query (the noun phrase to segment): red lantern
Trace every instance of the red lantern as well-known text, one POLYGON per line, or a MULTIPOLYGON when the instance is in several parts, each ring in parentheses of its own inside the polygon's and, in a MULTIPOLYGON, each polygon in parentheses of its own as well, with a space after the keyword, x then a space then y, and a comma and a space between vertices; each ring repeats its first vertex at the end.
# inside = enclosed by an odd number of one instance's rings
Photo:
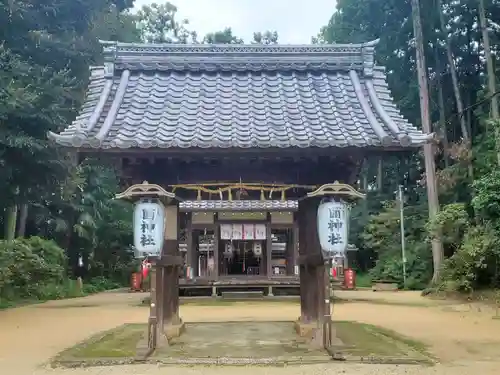
POLYGON ((135 272, 137 273, 133 273, 131 279, 131 290, 134 291, 140 291, 141 289, 142 280, 142 276, 140 272, 135 272))
POLYGON ((151 263, 149 262, 147 258, 142 262, 142 271, 141 269, 142 275, 142 279, 145 280, 146 280, 148 275, 151 268, 151 263))
POLYGON ((355 285, 356 275, 354 270, 352 269, 346 269, 344 273, 344 285, 346 289, 355 289, 355 285))

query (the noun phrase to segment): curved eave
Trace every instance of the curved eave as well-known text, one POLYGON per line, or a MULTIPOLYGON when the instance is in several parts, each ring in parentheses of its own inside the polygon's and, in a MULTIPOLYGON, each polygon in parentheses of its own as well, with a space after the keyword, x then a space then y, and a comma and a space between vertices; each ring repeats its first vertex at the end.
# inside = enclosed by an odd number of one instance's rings
POLYGON ((238 149, 242 150, 247 149, 260 149, 264 150, 269 149, 326 149, 359 148, 363 149, 368 148, 383 148, 391 150, 403 150, 413 148, 413 149, 422 147, 426 144, 436 142, 436 138, 434 133, 428 134, 423 134, 420 136, 413 136, 411 144, 404 146, 396 142, 388 144, 382 147, 363 145, 317 145, 305 144, 293 146, 279 147, 272 145, 265 147, 258 147, 252 145, 248 147, 243 147, 235 145, 231 145, 224 147, 211 146, 207 147, 177 144, 156 142, 154 141, 140 143, 136 141, 126 142, 102 142, 94 138, 88 138, 73 136, 64 136, 52 132, 48 132, 48 138, 56 144, 60 146, 71 148, 77 148, 93 150, 111 150, 115 149, 128 150, 134 150, 155 149, 166 150, 170 149, 183 150, 193 149, 204 150, 214 149, 225 150, 238 149))

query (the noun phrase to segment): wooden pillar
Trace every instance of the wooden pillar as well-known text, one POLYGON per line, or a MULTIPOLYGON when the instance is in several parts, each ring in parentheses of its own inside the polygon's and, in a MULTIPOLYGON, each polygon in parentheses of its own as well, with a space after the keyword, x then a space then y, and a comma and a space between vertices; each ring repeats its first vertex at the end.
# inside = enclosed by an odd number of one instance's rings
POLYGON ((164 244, 162 254, 162 258, 166 260, 171 258, 170 264, 164 264, 163 269, 162 285, 163 289, 162 297, 163 315, 163 329, 168 331, 168 326, 177 325, 181 324, 181 320, 179 316, 179 285, 180 267, 183 263, 175 261, 181 259, 178 246, 179 224, 178 204, 166 206, 165 211, 166 215, 165 236, 164 244))
POLYGON ((292 226, 288 230, 287 237, 286 260, 287 264, 286 271, 287 276, 293 276, 295 273, 295 266, 297 263, 297 243, 298 239, 297 236, 298 232, 296 223, 294 222, 292 226))
POLYGON ((193 275, 194 277, 198 277, 200 276, 199 271, 199 266, 200 262, 199 255, 200 255, 199 250, 199 231, 197 231, 191 230, 192 235, 191 233, 193 252, 193 269, 194 267, 193 275))
POLYGON ((267 271, 267 241, 266 239, 265 246, 263 244, 263 249, 262 254, 260 259, 259 268, 259 276, 265 276, 265 275, 267 271))
POLYGON ((288 230, 287 228, 286 243, 285 257, 286 261, 286 275, 288 276, 293 275, 293 254, 294 248, 293 250, 292 233, 292 228, 289 228, 288 230))
POLYGON ((297 221, 295 218, 293 225, 292 235, 293 249, 293 268, 292 275, 295 275, 295 267, 298 267, 299 247, 299 230, 297 221))
POLYGON ((265 253, 266 259, 266 271, 267 277, 268 279, 272 277, 273 276, 272 261, 272 240, 271 223, 270 216, 268 213, 268 220, 266 224, 266 255, 265 253))
POLYGON ((214 278, 215 280, 219 280, 220 272, 219 273, 220 255, 219 248, 220 228, 220 224, 216 223, 215 227, 214 228, 214 274, 215 272, 214 278))
POLYGON ((300 279, 301 307, 301 314, 300 321, 305 324, 320 323, 322 319, 324 300, 324 268, 319 239, 317 232, 317 210, 319 203, 319 199, 312 198, 304 200, 299 203, 298 224, 299 239, 300 279))
POLYGON ((164 285, 163 280, 164 272, 164 268, 159 262, 158 258, 151 259, 152 267, 152 272, 150 277, 151 303, 155 303, 156 315, 156 320, 159 333, 163 333, 164 311, 163 299, 164 297, 164 285))
POLYGON ((194 267, 195 265, 196 249, 193 242, 192 218, 192 213, 187 213, 186 228, 186 252, 187 250, 186 257, 186 278, 191 277, 189 273, 191 269, 191 274, 194 278, 196 274, 194 267))

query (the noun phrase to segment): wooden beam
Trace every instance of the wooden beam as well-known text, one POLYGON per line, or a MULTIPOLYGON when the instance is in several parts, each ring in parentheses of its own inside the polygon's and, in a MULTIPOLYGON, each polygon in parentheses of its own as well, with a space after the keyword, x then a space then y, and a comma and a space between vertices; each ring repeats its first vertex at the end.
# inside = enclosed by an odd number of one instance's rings
MULTIPOLYGON (((194 277, 198 277, 200 276, 199 271, 199 254, 200 256, 199 250, 200 236, 198 231, 194 232, 193 230, 192 235, 192 237, 193 255, 194 256, 193 261, 193 266, 194 270, 193 271, 193 275, 194 277)), ((192 229, 194 229, 193 226, 192 229)))
POLYGON ((271 278, 273 274, 272 263, 272 241, 271 222, 271 218, 270 214, 268 214, 266 226, 266 268, 267 278, 271 278))
POLYGON ((324 262, 323 256, 320 254, 300 254, 298 258, 298 264, 300 265, 315 266, 319 266, 323 264, 324 262))
POLYGON ((317 231, 317 209, 321 199, 320 197, 314 197, 301 201, 299 204, 298 219, 300 244, 299 251, 300 274, 301 312, 301 322, 307 324, 316 323, 320 328, 323 317, 325 295, 325 289, 323 285, 325 268, 317 231))
POLYGON ((214 279, 218 281, 220 276, 219 269, 220 258, 219 245, 220 231, 220 227, 219 223, 216 223, 214 230, 214 274, 215 272, 214 279))
MULTIPOLYGON (((167 266, 162 267, 163 271, 163 329, 167 326, 172 325, 178 325, 181 321, 179 315, 179 272, 180 266, 172 264, 167 266)), ((165 238, 162 253, 162 259, 164 256, 167 262, 178 263, 178 259, 182 258, 179 253, 178 241, 179 223, 178 205, 175 204, 165 207, 165 213, 167 218, 165 228, 165 238)))
POLYGON ((157 261, 157 265, 164 267, 178 266, 177 267, 183 266, 184 262, 182 255, 168 255, 165 254, 157 261))
POLYGON ((289 276, 293 275, 294 271, 294 267, 295 263, 294 254, 293 231, 293 227, 287 230, 286 241, 286 250, 285 254, 286 264, 286 275, 289 276))
MULTIPOLYGON (((192 213, 188 212, 186 216, 186 245, 187 249, 186 258, 186 268, 188 273, 192 269, 193 278, 195 273, 194 270, 194 259, 196 250, 193 245, 193 238, 192 217, 192 213)), ((187 273, 186 277, 188 278, 191 276, 187 273)))
POLYGON ((295 267, 299 265, 298 260, 299 255, 298 253, 299 231, 298 224, 295 218, 294 221, 291 235, 292 247, 293 251, 292 258, 292 266, 291 275, 295 275, 295 267))

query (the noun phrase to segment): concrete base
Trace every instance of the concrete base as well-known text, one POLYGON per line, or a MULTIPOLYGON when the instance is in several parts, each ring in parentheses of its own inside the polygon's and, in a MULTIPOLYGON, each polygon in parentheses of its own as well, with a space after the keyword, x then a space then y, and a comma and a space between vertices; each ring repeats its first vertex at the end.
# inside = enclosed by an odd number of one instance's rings
POLYGON ((181 320, 183 319, 179 319, 179 321, 174 324, 172 324, 164 325, 163 329, 165 337, 169 339, 181 336, 185 329, 185 323, 181 320))
POLYGON ((379 291, 398 291, 398 285, 397 283, 383 282, 374 282, 372 285, 372 289, 374 292, 379 291))
POLYGON ((151 350, 148 346, 147 334, 145 338, 144 336, 138 343, 136 347, 136 356, 134 356, 138 359, 145 359, 151 354, 151 350))
MULTIPOLYGON (((314 347, 319 348, 323 348, 323 327, 321 323, 317 322, 304 322, 299 318, 294 323, 294 327, 296 332, 299 336, 310 340, 310 344, 314 347)), ((331 337, 331 341, 332 345, 337 346, 342 346, 343 344, 340 339, 336 335, 335 326, 332 322, 331 337)))
POLYGON ((149 336, 149 332, 146 331, 143 337, 138 343, 136 347, 136 352, 135 359, 139 360, 143 360, 147 358, 157 349, 169 346, 169 342, 167 337, 165 333, 160 331, 159 328, 156 333, 156 349, 153 349, 153 347, 150 347, 149 336))

